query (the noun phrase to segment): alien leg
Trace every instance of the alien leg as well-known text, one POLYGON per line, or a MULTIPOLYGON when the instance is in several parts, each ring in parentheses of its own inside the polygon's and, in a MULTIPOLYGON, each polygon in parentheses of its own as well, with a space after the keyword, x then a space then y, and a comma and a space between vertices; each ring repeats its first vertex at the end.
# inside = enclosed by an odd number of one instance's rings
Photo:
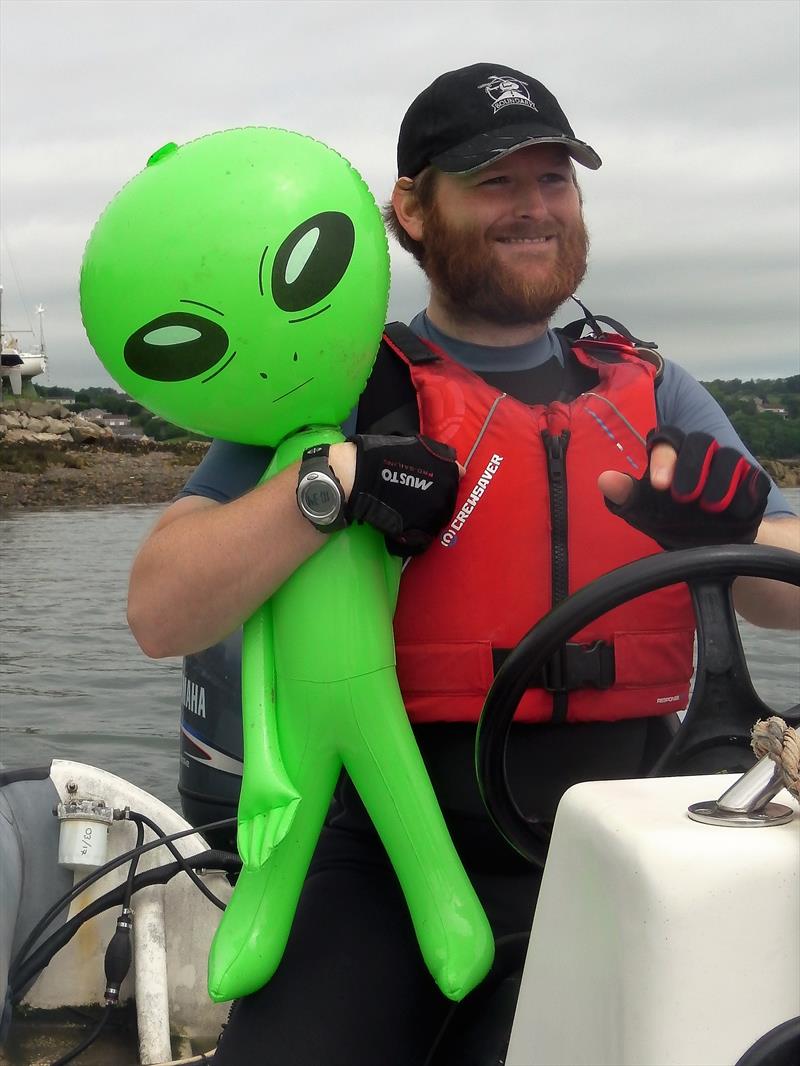
POLYGON ((242 652, 242 706, 244 765, 237 817, 237 847, 246 869, 257 869, 266 862, 271 852, 289 831, 300 797, 285 769, 277 734, 275 699, 275 671, 271 605, 267 602, 244 624, 242 652))
POLYGON ((291 928, 299 896, 341 768, 341 761, 324 728, 331 711, 326 698, 326 686, 280 680, 277 722, 281 748, 286 766, 302 797, 289 830, 261 868, 242 870, 211 947, 208 980, 209 995, 215 1002, 238 998, 256 991, 268 981, 280 963, 291 928))
POLYGON ((403 889, 426 964, 445 996, 459 1001, 486 976, 493 960, 494 940, 489 923, 452 843, 404 708, 392 667, 354 678, 348 682, 351 700, 350 732, 342 752, 343 761, 383 841, 403 889))

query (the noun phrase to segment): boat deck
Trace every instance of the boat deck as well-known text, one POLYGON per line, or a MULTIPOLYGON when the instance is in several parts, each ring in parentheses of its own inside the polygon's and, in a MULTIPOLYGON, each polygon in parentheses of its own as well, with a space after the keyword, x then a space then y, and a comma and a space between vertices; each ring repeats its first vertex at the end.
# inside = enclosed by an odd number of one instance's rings
MULTIPOLYGON (((0 1066, 47 1066, 76 1046, 91 1032, 102 1014, 102 1009, 87 1011, 68 1008, 52 1011, 15 1011, 14 1021, 6 1044, 0 1051, 0 1066)), ((135 1010, 128 1005, 117 1009, 98 1038, 76 1061, 82 1066, 139 1066, 135 1010)), ((180 1060, 207 1049, 192 1049, 189 1040, 178 1038, 173 1040, 173 1060, 180 1060)))

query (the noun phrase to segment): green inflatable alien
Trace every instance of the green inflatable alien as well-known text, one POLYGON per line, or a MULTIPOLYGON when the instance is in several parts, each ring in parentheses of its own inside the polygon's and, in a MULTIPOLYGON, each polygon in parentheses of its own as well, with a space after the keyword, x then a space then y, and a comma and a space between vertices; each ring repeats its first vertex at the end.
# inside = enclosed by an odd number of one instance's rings
MULTIPOLYGON (((342 441, 341 426, 366 383, 380 339, 388 295, 388 251, 380 214, 364 182, 341 156, 310 138, 279 129, 249 128, 214 134, 182 146, 166 145, 112 201, 96 224, 86 248, 81 277, 81 311, 91 344, 114 379, 142 404, 174 423, 212 436, 276 448, 266 479, 296 460, 310 445, 342 441)), ((399 561, 387 554, 381 534, 365 524, 331 534, 325 546, 296 571, 244 626, 242 678, 244 757, 237 836, 244 867, 213 943, 209 963, 209 992, 216 1001, 241 997, 263 986, 280 963, 308 866, 342 766, 347 768, 386 847, 404 892, 426 964, 445 995, 458 1001, 485 976, 493 958, 493 939, 487 919, 452 845, 405 712, 395 675, 392 621, 399 579, 399 561)))

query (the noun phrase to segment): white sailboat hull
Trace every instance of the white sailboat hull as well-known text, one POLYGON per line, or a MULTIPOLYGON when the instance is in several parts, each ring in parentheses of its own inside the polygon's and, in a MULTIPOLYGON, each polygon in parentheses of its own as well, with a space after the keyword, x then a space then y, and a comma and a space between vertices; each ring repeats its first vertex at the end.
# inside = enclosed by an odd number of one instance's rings
MULTIPOLYGON (((7 381, 13 395, 22 395, 22 384, 24 380, 33 378, 47 371, 47 358, 45 354, 14 353, 23 360, 20 365, 10 366, 4 365, 0 366, 0 377, 7 381)), ((3 355, 8 355, 7 351, 3 351, 3 355)))

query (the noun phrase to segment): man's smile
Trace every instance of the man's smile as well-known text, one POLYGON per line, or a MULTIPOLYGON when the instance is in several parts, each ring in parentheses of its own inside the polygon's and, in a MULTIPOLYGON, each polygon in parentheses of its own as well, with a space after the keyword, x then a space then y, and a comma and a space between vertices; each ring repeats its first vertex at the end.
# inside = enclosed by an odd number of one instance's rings
POLYGON ((555 239, 554 235, 537 237, 501 237, 496 239, 498 243, 505 244, 528 245, 543 245, 555 239))

